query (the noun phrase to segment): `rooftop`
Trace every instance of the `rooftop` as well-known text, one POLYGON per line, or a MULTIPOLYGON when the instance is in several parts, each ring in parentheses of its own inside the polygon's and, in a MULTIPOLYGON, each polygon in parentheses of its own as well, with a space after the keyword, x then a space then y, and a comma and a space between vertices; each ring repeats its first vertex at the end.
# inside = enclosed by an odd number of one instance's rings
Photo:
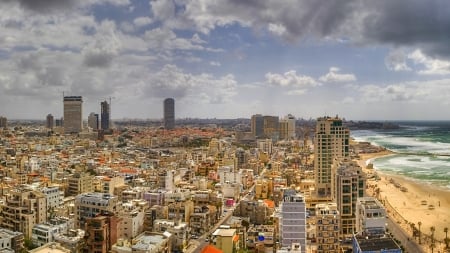
POLYGON ((387 237, 383 237, 385 238, 368 238, 370 239, 364 238, 356 238, 361 250, 367 252, 371 251, 375 251, 383 249, 387 250, 388 249, 400 249, 399 245, 391 238, 387 237))

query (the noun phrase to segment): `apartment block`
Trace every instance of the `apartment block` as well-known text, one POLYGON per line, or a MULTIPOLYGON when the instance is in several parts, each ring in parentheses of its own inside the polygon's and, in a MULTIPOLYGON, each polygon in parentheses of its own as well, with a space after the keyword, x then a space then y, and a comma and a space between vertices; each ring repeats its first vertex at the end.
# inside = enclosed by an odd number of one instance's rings
POLYGON ((332 164, 335 158, 344 158, 349 156, 349 143, 350 133, 348 128, 344 127, 341 119, 337 117, 333 118, 327 117, 317 118, 314 142, 314 169, 316 185, 316 193, 320 196, 325 196, 331 199, 332 195, 332 181, 334 176, 332 172, 332 164))
POLYGON ((339 221, 340 221, 339 212, 336 203, 327 203, 325 204, 317 204, 315 208, 316 230, 317 253, 339 253, 339 230, 340 232, 339 221))
POLYGON ((75 196, 79 194, 90 192, 94 192, 93 181, 93 176, 87 173, 76 173, 69 177, 68 179, 68 183, 67 194, 70 196, 75 196))
POLYGON ((3 215, 3 219, 1 219, 1 227, 20 232, 24 234, 25 238, 31 238, 33 226, 36 224, 45 222, 47 218, 47 208, 45 195, 40 192, 24 188, 15 188, 10 191, 6 197, 5 202, 0 205, 3 215))
POLYGON ((301 253, 305 253, 306 245, 306 207, 305 203, 304 196, 292 189, 285 189, 283 196, 283 200, 280 204, 279 223, 279 230, 281 247, 290 247, 293 243, 297 243, 301 245, 301 253))
POLYGON ((356 208, 356 232, 364 235, 368 235, 385 234, 386 230, 386 211, 384 207, 376 198, 372 197, 363 197, 357 199, 356 208))
POLYGON ((98 193, 93 192, 89 193, 84 193, 76 196, 75 201, 75 212, 76 228, 84 228, 86 221, 86 219, 94 217, 101 214, 114 214, 120 211, 121 206, 119 202, 117 197, 110 194, 102 193, 98 193))
POLYGON ((353 233, 355 233, 356 221, 356 208, 357 198, 365 197, 366 176, 361 167, 356 162, 349 159, 336 159, 333 165, 333 171, 335 171, 335 188, 336 190, 334 200, 336 201, 341 219, 341 236, 350 238, 353 233))

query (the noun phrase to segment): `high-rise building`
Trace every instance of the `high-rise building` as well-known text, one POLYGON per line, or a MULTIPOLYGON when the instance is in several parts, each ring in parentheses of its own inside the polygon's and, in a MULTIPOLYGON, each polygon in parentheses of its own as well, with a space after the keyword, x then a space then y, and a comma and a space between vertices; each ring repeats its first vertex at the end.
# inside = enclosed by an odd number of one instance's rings
POLYGON ((83 127, 82 110, 82 103, 83 101, 81 96, 65 96, 64 99, 64 132, 67 133, 77 133, 81 132, 83 127))
POLYGON ((332 184, 332 188, 335 193, 334 199, 337 204, 340 215, 341 223, 341 229, 340 233, 342 237, 350 237, 355 232, 356 222, 356 205, 357 199, 365 196, 366 177, 360 166, 349 158, 344 159, 335 159, 332 170, 335 177, 332 184))
POLYGON ((306 253, 306 206, 304 196, 298 193, 292 189, 286 189, 283 194, 283 200, 280 205, 280 215, 279 228, 281 247, 290 247, 294 244, 300 244, 301 249, 301 253, 306 253))
POLYGON ((163 107, 164 119, 164 128, 167 129, 174 129, 175 125, 175 100, 172 98, 166 98, 164 101, 163 107))
POLYGON ((0 116, 0 128, 4 128, 7 127, 7 118, 5 117, 0 116))
POLYGON ((94 130, 98 130, 99 128, 99 115, 93 112, 92 111, 88 117, 88 126, 94 130))
POLYGON ((295 117, 289 114, 289 115, 279 121, 279 127, 280 139, 283 140, 291 140, 295 139, 296 135, 295 134, 295 117))
POLYGON ((277 116, 263 116, 263 128, 264 136, 267 136, 265 137, 270 138, 275 141, 278 141, 279 137, 279 117, 277 116))
POLYGON ((251 116, 251 131, 254 137, 258 138, 259 137, 263 137, 264 133, 264 120, 262 115, 260 114, 256 114, 251 116))
POLYGON ((102 103, 101 101, 101 128, 102 130, 106 130, 110 129, 110 113, 111 113, 110 109, 110 105, 107 101, 103 101, 102 103))
POLYGON ((52 114, 48 114, 46 118, 46 127, 49 129, 53 129, 54 125, 54 118, 52 114))
POLYGON ((333 118, 327 117, 317 118, 314 145, 314 162, 315 184, 318 195, 322 197, 332 197, 332 179, 334 175, 332 173, 332 165, 334 158, 343 158, 349 156, 349 129, 343 125, 342 120, 337 117, 333 118))

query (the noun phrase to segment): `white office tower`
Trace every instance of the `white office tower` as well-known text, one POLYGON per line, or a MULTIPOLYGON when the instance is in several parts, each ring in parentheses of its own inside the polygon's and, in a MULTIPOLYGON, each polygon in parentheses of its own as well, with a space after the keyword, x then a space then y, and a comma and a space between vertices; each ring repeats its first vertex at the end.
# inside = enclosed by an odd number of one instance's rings
POLYGON ((283 194, 283 199, 280 205, 280 216, 279 225, 281 248, 290 247, 294 244, 300 244, 301 249, 301 253, 305 253, 306 245, 306 208, 304 196, 292 189, 286 189, 283 194))
POLYGON ((356 209, 356 233, 361 234, 365 236, 376 235, 380 235, 385 234, 386 228, 386 210, 378 200, 372 197, 363 197, 361 198, 357 198, 356 209))

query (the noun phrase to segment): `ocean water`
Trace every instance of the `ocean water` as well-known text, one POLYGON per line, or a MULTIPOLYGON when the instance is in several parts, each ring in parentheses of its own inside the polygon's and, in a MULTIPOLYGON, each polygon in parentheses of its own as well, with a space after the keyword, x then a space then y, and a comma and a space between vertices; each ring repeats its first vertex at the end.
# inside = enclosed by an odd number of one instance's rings
POLYGON ((396 154, 371 160, 375 169, 387 173, 399 174, 420 182, 444 187, 450 190, 450 121, 414 122, 395 122, 400 125, 400 129, 378 130, 351 130, 351 136, 357 141, 368 141, 375 145, 381 146, 395 152, 396 154))

